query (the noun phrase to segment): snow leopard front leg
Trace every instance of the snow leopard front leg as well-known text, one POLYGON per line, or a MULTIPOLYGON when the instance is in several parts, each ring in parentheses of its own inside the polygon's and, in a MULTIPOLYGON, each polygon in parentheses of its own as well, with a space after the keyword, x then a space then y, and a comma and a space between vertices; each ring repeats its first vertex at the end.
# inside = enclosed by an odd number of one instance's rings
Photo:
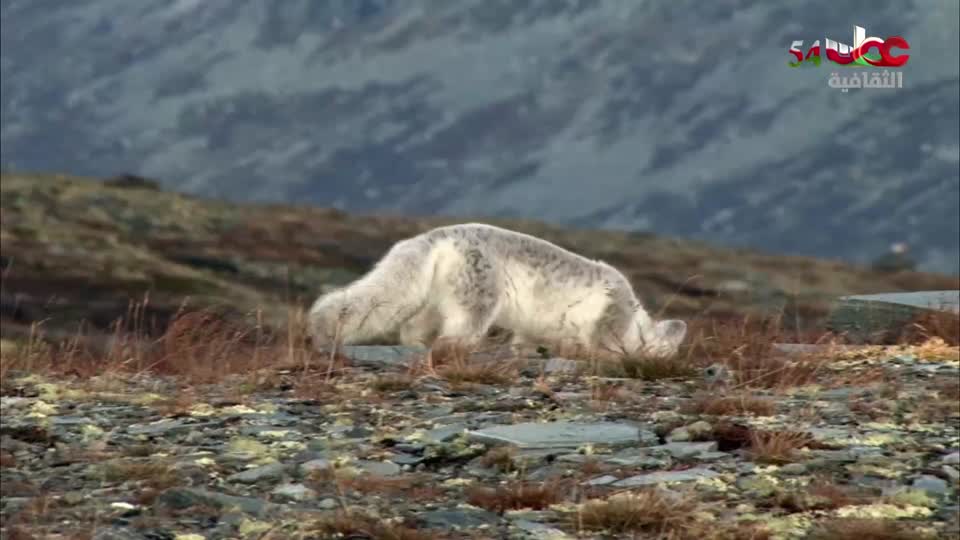
POLYGON ((426 306, 408 320, 400 327, 399 334, 399 339, 401 344, 407 346, 420 346, 430 347, 440 331, 440 317, 436 309, 431 306, 426 306))
POLYGON ((488 255, 481 248, 471 247, 462 252, 463 264, 447 276, 444 285, 447 290, 439 307, 441 317, 440 328, 440 337, 457 339, 465 341, 469 344, 477 344, 487 335, 497 316, 501 294, 497 271, 488 255))

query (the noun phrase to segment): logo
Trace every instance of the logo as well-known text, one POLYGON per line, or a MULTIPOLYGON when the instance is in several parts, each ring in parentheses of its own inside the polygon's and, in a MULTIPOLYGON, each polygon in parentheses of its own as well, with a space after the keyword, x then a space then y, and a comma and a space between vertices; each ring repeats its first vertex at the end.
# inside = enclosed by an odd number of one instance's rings
MULTIPOLYGON (((894 54, 893 49, 909 50, 909 43, 902 36, 891 36, 884 39, 876 37, 866 37, 865 27, 855 26, 852 46, 826 38, 824 40, 825 53, 828 60, 837 64, 850 67, 901 67, 906 64, 910 56, 906 54, 894 54)), ((821 46, 819 38, 811 45, 805 56, 801 49, 805 41, 799 40, 793 41, 788 51, 797 60, 788 62, 789 67, 812 66, 819 66, 821 62, 821 46)))

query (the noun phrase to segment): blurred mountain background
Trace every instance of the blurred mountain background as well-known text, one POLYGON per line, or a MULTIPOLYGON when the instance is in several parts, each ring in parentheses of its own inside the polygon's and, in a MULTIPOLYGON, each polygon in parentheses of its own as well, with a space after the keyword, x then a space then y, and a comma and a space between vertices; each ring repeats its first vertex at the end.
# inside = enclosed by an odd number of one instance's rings
POLYGON ((0 43, 2 169, 6 171, 62 172, 100 178, 128 172, 159 179, 167 189, 236 201, 285 202, 367 212, 422 215, 524 217, 566 226, 644 231, 779 253, 834 258, 864 264, 901 242, 923 270, 959 273, 960 140, 957 0, 800 1, 791 3, 736 0, 693 1, 559 0, 366 0, 261 2, 256 0, 72 0, 68 2, 2 0, 0 43), (868 36, 902 35, 911 44, 901 90, 867 89, 843 93, 826 85, 833 66, 791 70, 787 50, 793 40, 833 39, 851 44, 854 24, 866 27, 868 36))

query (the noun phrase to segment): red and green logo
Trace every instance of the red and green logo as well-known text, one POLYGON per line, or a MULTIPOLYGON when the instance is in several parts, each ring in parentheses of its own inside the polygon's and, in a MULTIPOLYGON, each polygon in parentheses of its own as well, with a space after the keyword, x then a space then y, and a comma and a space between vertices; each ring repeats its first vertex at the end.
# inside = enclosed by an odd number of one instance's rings
MULTIPOLYGON (((894 55, 891 49, 901 49, 906 50, 910 48, 908 43, 902 36, 891 36, 884 39, 876 37, 866 37, 865 27, 854 26, 854 35, 853 46, 838 42, 828 38, 824 39, 825 54, 828 60, 834 63, 849 67, 899 67, 905 65, 909 59, 909 55, 905 54, 894 55)), ((802 49, 804 43, 801 39, 793 41, 788 52, 797 60, 788 62, 789 67, 812 66, 819 66, 821 62, 821 45, 819 39, 814 41, 804 56, 802 49)))

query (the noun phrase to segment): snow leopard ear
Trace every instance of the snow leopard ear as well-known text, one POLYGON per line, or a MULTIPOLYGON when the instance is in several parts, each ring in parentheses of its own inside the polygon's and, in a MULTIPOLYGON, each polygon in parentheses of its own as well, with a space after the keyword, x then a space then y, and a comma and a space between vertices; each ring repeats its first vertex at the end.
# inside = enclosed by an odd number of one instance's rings
POLYGON ((664 320, 657 323, 657 333, 666 344, 671 347, 678 347, 683 340, 687 331, 687 326, 685 322, 681 320, 664 320))

